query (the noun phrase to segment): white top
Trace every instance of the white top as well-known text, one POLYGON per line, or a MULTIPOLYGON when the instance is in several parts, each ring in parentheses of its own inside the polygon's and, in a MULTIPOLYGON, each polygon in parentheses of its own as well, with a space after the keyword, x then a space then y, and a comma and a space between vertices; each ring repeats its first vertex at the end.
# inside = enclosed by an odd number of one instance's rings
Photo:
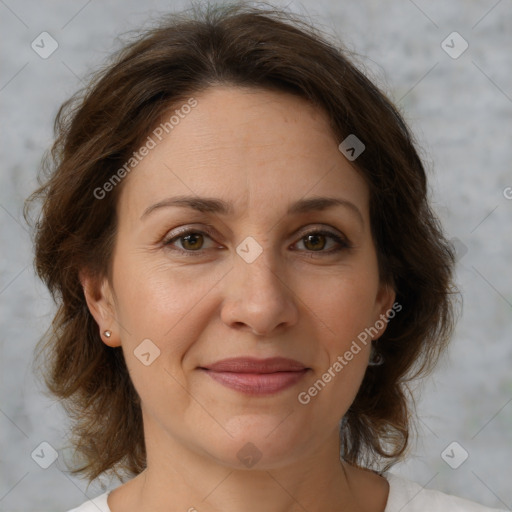
MULTIPOLYGON (((388 472, 382 474, 388 481, 390 486, 387 504, 384 512, 498 512, 505 512, 505 509, 493 509, 468 500, 443 493, 439 491, 427 489, 412 481, 403 478, 388 472)), ((107 503, 108 491, 92 500, 87 501, 77 508, 67 511, 70 512, 111 512, 107 503)))

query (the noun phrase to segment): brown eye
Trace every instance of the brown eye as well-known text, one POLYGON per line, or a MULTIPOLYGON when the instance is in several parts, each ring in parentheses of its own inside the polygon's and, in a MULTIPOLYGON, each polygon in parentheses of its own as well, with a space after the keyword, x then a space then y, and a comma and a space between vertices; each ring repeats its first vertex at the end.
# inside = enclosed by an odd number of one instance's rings
POLYGON ((338 252, 347 249, 351 247, 350 243, 345 239, 337 234, 329 231, 315 230, 302 236, 302 237, 298 243, 302 243, 306 251, 313 252, 319 252, 324 254, 328 254, 338 252), (325 250, 324 249, 329 245, 329 241, 332 245, 325 250))
POLYGON ((326 243, 325 236, 322 234, 308 234, 303 238, 305 247, 309 250, 315 251, 317 250, 321 250, 325 247, 326 243))
POLYGON ((206 239, 212 240, 211 236, 201 231, 188 230, 174 236, 164 241, 163 245, 168 248, 176 251, 179 253, 191 255, 201 254, 206 249, 205 244, 206 239))
POLYGON ((182 241, 182 247, 186 250, 196 250, 202 248, 204 242, 204 238, 202 234, 198 233, 193 233, 177 238, 182 241))

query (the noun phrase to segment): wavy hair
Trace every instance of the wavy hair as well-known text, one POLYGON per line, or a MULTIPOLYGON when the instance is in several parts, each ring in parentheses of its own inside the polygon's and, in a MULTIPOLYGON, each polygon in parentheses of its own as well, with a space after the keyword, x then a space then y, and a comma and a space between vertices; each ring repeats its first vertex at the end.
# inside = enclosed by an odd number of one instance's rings
POLYGON ((107 182, 168 112, 191 96, 218 84, 284 91, 306 99, 327 114, 333 132, 340 142, 355 133, 367 148, 352 164, 369 186, 371 230, 377 252, 380 278, 394 286, 397 301, 402 307, 373 348, 385 359, 382 366, 369 366, 357 395, 340 426, 341 456, 350 464, 386 471, 406 453, 414 418, 408 381, 431 372, 450 339, 455 321, 453 271, 455 255, 429 203, 426 174, 412 135, 397 108, 355 64, 345 48, 300 16, 268 5, 255 7, 242 3, 197 7, 167 16, 157 26, 138 34, 89 79, 88 85, 64 103, 55 118, 55 142, 43 159, 38 188, 25 202, 24 216, 33 227, 36 273, 47 286, 58 308, 51 326, 38 343, 36 358, 49 391, 58 398, 73 421, 72 442, 81 462, 71 472, 85 475, 91 481, 106 472, 136 475, 147 467, 140 399, 130 379, 121 347, 110 348, 101 341, 96 323, 88 309, 78 273, 85 268, 94 276, 111 278, 112 251, 116 233, 116 206, 123 181, 99 201, 93 191, 107 182), (42 203, 36 223, 30 216, 31 204, 42 203))

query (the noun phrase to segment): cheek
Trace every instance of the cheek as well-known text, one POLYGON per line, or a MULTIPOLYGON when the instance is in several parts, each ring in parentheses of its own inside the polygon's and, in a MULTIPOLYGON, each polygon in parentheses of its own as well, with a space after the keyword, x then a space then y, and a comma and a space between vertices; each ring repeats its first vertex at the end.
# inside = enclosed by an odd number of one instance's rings
POLYGON ((119 301, 117 310, 118 320, 121 326, 122 348, 132 381, 146 408, 151 409, 151 414, 158 415, 162 403, 167 403, 168 414, 185 410, 190 404, 190 397, 184 390, 188 377, 189 365, 184 363, 186 356, 203 336, 215 312, 216 305, 211 298, 214 294, 213 288, 226 272, 221 272, 211 268, 201 273, 199 265, 195 267, 195 278, 184 271, 185 267, 171 266, 167 261, 151 264, 141 258, 119 258, 117 285, 119 301), (149 352, 150 356, 141 356, 149 352), (169 403, 169 396, 174 398, 169 403))
POLYGON ((353 269, 337 276, 331 276, 324 280, 316 282, 314 286, 309 286, 301 292, 303 297, 309 297, 305 301, 308 307, 314 314, 320 326, 324 326, 326 334, 325 338, 331 340, 329 345, 340 351, 348 342, 348 344, 375 321, 375 300, 378 288, 377 279, 370 270, 357 272, 353 269))
POLYGON ((185 278, 179 268, 171 268, 167 261, 149 265, 146 258, 141 257, 123 257, 118 259, 114 285, 118 299, 116 312, 121 329, 122 348, 131 379, 142 401, 143 407, 150 416, 157 416, 161 414, 162 404, 165 404, 166 414, 179 414, 189 406, 190 398, 183 388, 186 378, 181 364, 184 355, 205 328, 204 322, 208 320, 208 314, 205 310, 207 302, 203 300, 212 286, 210 278, 191 281, 190 277, 185 278))
POLYGON ((344 414, 354 400, 365 374, 372 340, 364 331, 374 323, 375 299, 378 287, 377 281, 378 277, 371 266, 344 268, 338 275, 316 283, 304 297, 309 297, 307 304, 311 312, 310 317, 315 318, 319 355, 315 373, 304 389, 306 393, 305 400, 310 399, 319 415, 330 420, 334 429, 336 423, 344 414))
POLYGON ((143 255, 119 258, 118 262, 115 286, 119 300, 117 309, 118 319, 136 337, 154 337, 156 342, 178 337, 172 335, 173 331, 179 331, 191 313, 197 319, 196 308, 204 308, 204 299, 222 276, 221 272, 211 268, 203 272, 198 265, 193 276, 183 267, 172 265, 162 257, 157 263, 148 262, 149 258, 143 255))

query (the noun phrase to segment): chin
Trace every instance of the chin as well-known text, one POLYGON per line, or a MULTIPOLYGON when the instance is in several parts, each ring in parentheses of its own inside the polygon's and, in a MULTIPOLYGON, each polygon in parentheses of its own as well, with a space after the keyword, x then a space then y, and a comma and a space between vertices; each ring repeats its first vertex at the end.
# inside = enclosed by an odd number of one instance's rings
POLYGON ((225 429, 230 433, 232 438, 226 433, 219 438, 211 440, 211 446, 215 446, 215 452, 211 454, 220 463, 235 469, 269 470, 284 466, 293 462, 299 455, 304 453, 304 447, 312 443, 307 434, 306 429, 294 423, 292 419, 294 415, 289 413, 278 416, 249 414, 235 417, 224 424, 225 429), (226 458, 227 454, 231 455, 226 458))

